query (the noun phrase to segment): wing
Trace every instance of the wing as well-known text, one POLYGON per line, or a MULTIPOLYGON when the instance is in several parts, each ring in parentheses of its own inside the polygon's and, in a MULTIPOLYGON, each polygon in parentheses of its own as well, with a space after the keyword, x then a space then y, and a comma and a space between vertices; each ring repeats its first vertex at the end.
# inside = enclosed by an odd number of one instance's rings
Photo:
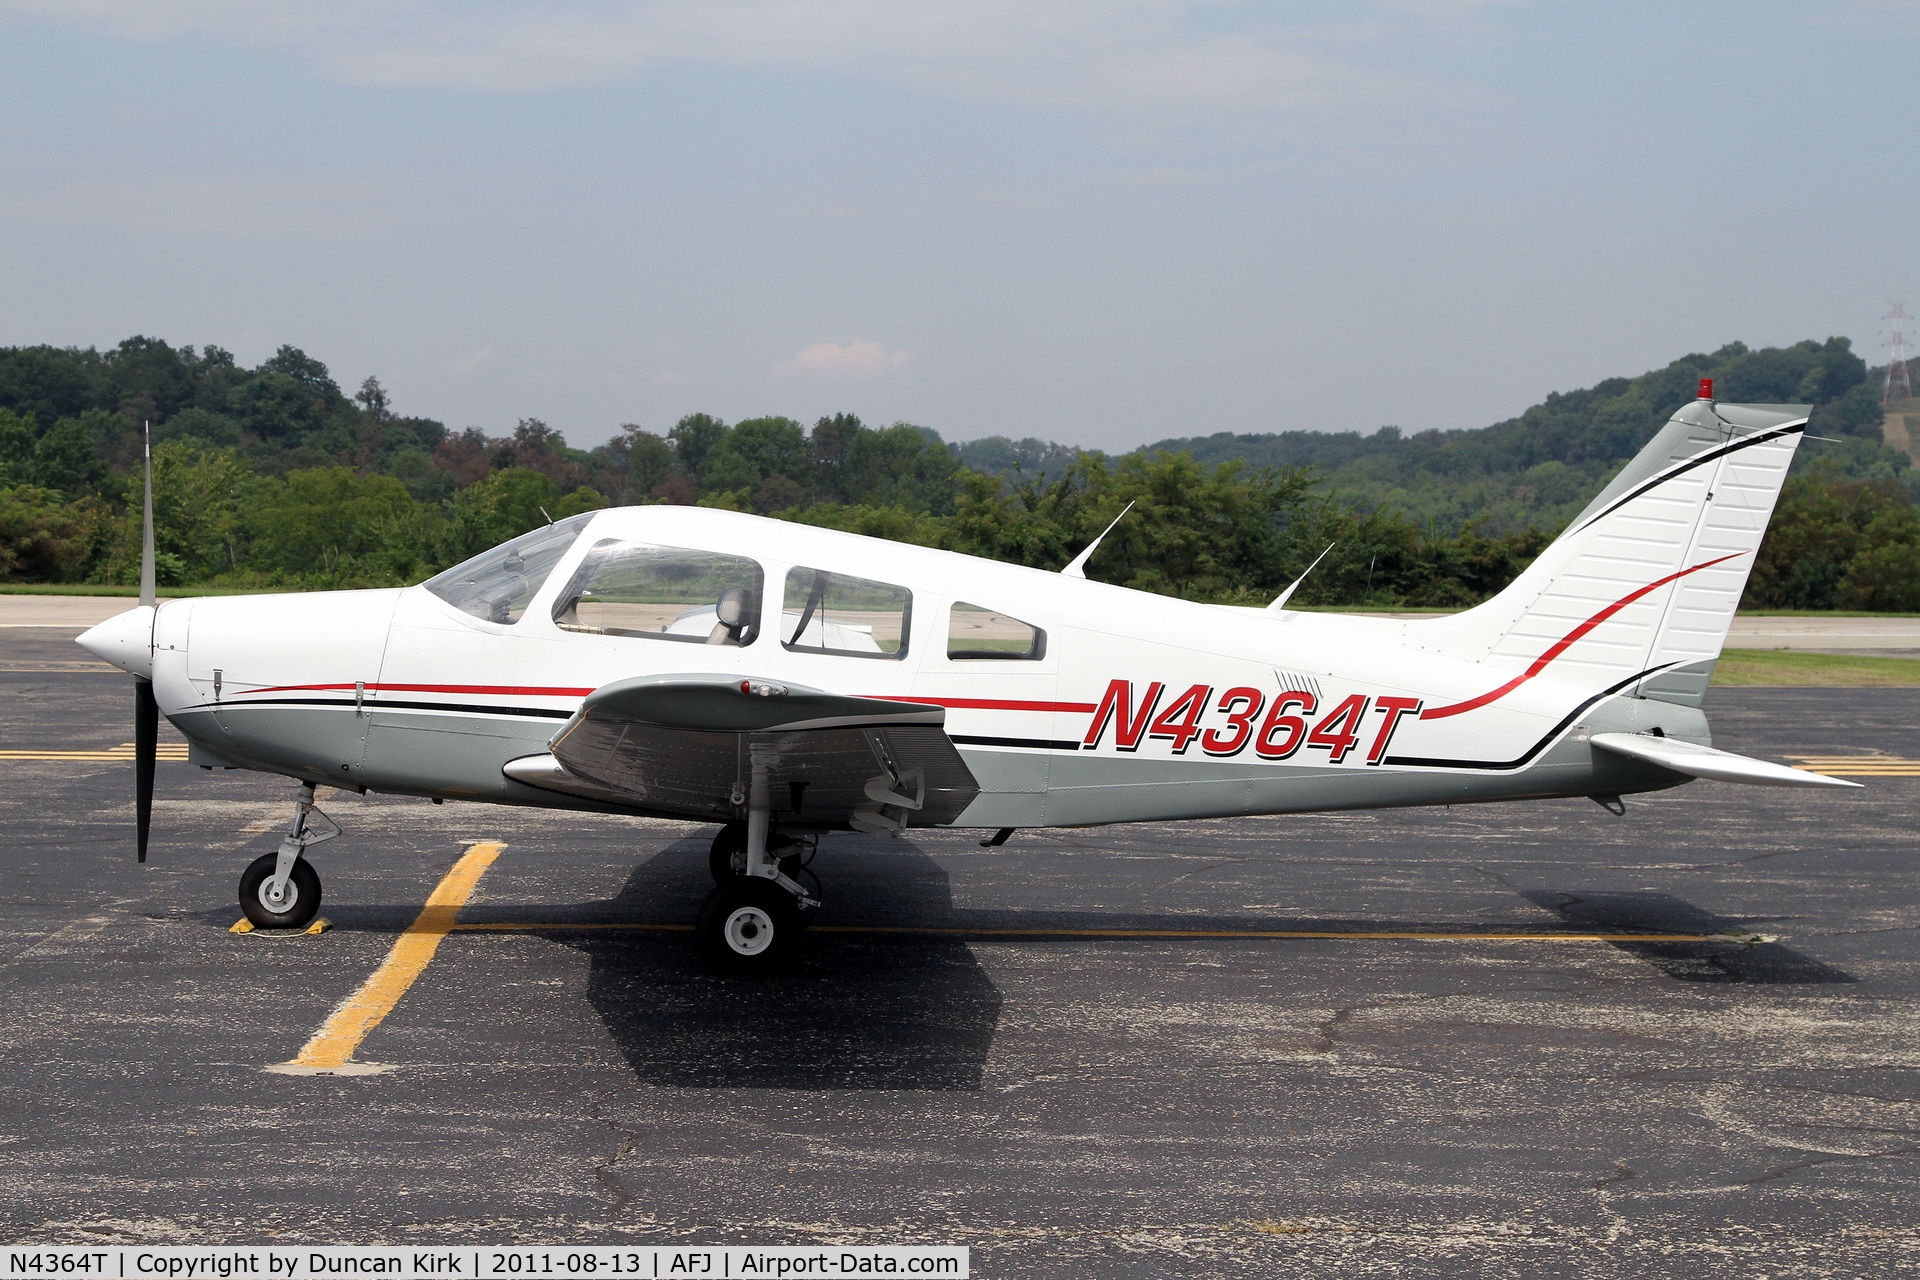
POLYGON ((550 743, 551 755, 520 758, 505 765, 505 774, 529 785, 707 821, 741 821, 746 813, 750 744, 770 744, 776 752, 771 778, 775 822, 786 827, 847 827, 877 831, 950 824, 978 794, 978 784, 945 731, 943 707, 840 695, 800 686, 751 681, 724 675, 673 675, 622 680, 595 690, 550 743))

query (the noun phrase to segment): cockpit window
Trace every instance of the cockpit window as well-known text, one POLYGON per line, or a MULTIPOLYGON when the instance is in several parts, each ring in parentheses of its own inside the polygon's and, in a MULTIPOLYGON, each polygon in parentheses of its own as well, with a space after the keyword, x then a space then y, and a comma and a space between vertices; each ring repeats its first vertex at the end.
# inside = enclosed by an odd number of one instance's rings
POLYGON ((950 660, 1036 660, 1045 657, 1046 633, 1039 628, 997 611, 966 602, 955 602, 950 613, 947 655, 950 660))
POLYGON ((595 513, 590 512, 565 519, 522 536, 442 572, 423 583, 429 591, 460 610, 492 623, 509 624, 519 621, 530 601, 595 513))
POLYGON ((911 592, 904 587, 814 568, 795 567, 787 573, 780 637, 784 647, 793 651, 895 659, 906 655, 911 615, 911 592))
POLYGON ((739 556, 619 540, 604 540, 592 547, 555 603, 554 621, 562 629, 577 632, 741 647, 752 643, 757 634, 764 573, 756 561, 739 556))

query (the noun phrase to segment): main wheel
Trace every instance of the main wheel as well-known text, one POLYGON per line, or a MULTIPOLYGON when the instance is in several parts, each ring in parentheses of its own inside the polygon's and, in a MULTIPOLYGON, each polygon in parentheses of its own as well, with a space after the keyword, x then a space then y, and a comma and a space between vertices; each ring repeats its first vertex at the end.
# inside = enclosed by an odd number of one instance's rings
POLYGON ((787 892, 766 880, 737 877, 711 891, 701 908, 696 925, 696 937, 704 957, 719 972, 733 976, 766 976, 786 968, 803 927, 795 902, 787 892))
POLYGON ((737 822, 724 825, 716 835, 710 848, 709 863, 711 877, 716 885, 723 885, 745 872, 746 843, 747 829, 746 824, 737 822))
POLYGON ((239 887, 239 902, 244 914, 257 928, 278 929, 300 928, 308 924, 318 912, 322 897, 321 883, 317 873, 306 859, 302 858, 295 863, 282 895, 276 898, 271 893, 271 884, 277 865, 277 853, 267 853, 254 860, 243 873, 239 887))

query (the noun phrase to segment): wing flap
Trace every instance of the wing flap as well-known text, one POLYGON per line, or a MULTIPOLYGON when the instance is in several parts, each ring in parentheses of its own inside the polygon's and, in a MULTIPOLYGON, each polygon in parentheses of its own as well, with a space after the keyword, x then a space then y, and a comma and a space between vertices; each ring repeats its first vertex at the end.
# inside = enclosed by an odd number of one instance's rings
POLYGON ((1636 733, 1600 733, 1590 739, 1592 746, 1685 774, 1706 779, 1754 785, 1814 787, 1857 787, 1861 784, 1738 755, 1676 739, 1636 733))

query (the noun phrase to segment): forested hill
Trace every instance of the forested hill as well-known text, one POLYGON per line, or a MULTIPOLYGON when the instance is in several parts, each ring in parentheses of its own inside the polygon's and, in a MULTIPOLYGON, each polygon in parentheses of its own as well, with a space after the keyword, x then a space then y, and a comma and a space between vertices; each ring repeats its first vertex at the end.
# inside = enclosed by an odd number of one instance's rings
POLYGON ((1909 498, 1907 455, 1882 444, 1877 385, 1844 338, 1753 352, 1738 344, 1646 374, 1554 396, 1506 423, 1460 432, 1180 437, 1116 458, 1035 439, 990 438, 956 446, 911 423, 872 428, 844 412, 807 424, 777 415, 730 423, 696 412, 659 431, 625 423, 605 444, 583 451, 534 417, 502 437, 398 412, 375 377, 348 395, 322 362, 289 345, 253 368, 224 351, 134 337, 107 351, 44 346, 0 348, 0 581, 126 584, 139 572, 142 423, 152 424, 158 569, 162 585, 238 589, 324 588, 407 584, 552 519, 612 504, 699 503, 928 545, 1040 568, 1059 569, 1132 503, 1133 509, 1089 562, 1091 578, 1196 599, 1263 604, 1332 545, 1296 598, 1302 605, 1468 605, 1503 587, 1695 390, 1699 376, 1713 376, 1728 400, 1815 402, 1815 432, 1840 441, 1805 446, 1812 473, 1789 484, 1748 590, 1751 605, 1920 610, 1920 517, 1909 498))
POLYGON ((1168 438, 1145 447, 1148 452, 1187 453, 1203 464, 1238 459, 1254 466, 1313 466, 1331 491, 1371 508, 1396 508, 1442 532, 1454 531, 1477 519, 1488 534, 1523 529, 1556 530, 1580 510, 1616 468, 1630 458, 1678 408, 1695 396, 1700 377, 1712 377, 1718 398, 1734 402, 1815 404, 1811 434, 1842 438, 1845 444, 1808 443, 1797 460, 1802 469, 1824 457, 1851 479, 1892 479, 1907 474, 1908 458, 1881 443, 1880 386, 1845 338, 1755 350, 1734 342, 1710 354, 1692 354, 1637 377, 1612 377, 1590 388, 1553 394, 1514 418, 1480 429, 1405 435, 1395 426, 1368 435, 1309 431, 1168 438))

